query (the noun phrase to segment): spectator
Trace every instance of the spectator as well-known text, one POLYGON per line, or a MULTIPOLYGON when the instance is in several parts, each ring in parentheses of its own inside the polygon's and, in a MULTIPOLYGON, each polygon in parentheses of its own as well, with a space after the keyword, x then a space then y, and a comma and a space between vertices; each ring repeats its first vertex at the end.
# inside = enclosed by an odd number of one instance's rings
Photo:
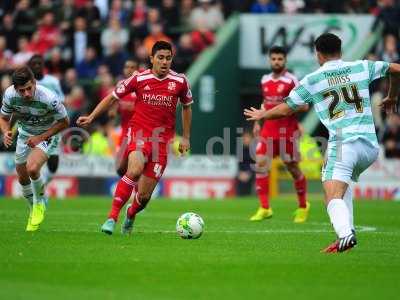
POLYGON ((87 0, 84 6, 80 9, 78 11, 77 15, 84 18, 89 26, 90 29, 95 29, 100 28, 101 22, 100 12, 98 8, 94 3, 94 0, 87 0))
POLYGON ((111 3, 111 7, 109 13, 109 19, 118 19, 120 23, 120 24, 125 25, 129 22, 128 21, 129 14, 128 10, 123 7, 123 5, 122 0, 113 0, 111 3))
POLYGON ((118 42, 116 42, 110 45, 110 51, 111 51, 109 55, 105 56, 104 61, 104 65, 105 63, 108 67, 112 75, 115 77, 119 76, 122 72, 123 66, 125 62, 125 61, 128 57, 125 50, 124 50, 118 42))
POLYGON ((65 75, 62 81, 61 82, 61 86, 64 93, 66 95, 70 94, 72 90, 75 86, 78 86, 78 80, 76 71, 72 68, 69 68, 65 73, 65 75))
POLYGON ((199 24, 195 27, 198 28, 191 32, 191 37, 194 53, 198 54, 204 50, 206 48, 214 43, 215 37, 213 32, 209 30, 207 30, 206 26, 203 24, 199 24))
POLYGON ((2 25, 0 29, 0 35, 2 35, 6 37, 8 47, 11 51, 15 53, 17 50, 17 44, 18 34, 16 34, 15 26, 14 23, 13 18, 11 14, 5 14, 2 21, 2 25))
POLYGON ((92 79, 96 77, 98 66, 99 68, 100 62, 97 56, 96 49, 92 47, 88 47, 86 50, 85 57, 76 67, 78 78, 83 79, 92 79))
POLYGON ((34 26, 36 20, 35 17, 34 11, 30 6, 30 1, 28 0, 20 0, 17 4, 14 13, 14 23, 16 27, 17 34, 21 34, 28 35, 32 32, 32 28, 30 27, 34 26))
POLYGON ((287 14, 293 14, 297 13, 302 9, 305 7, 305 2, 302 0, 283 0, 282 2, 283 12, 287 14))
POLYGON ((174 59, 175 70, 180 73, 181 73, 185 72, 193 61, 195 57, 195 51, 193 50, 192 39, 190 34, 182 34, 179 40, 179 42, 177 50, 177 54, 174 59))
POLYGON ((150 54, 153 46, 156 42, 161 40, 169 42, 171 42, 171 40, 168 36, 163 33, 163 28, 161 24, 152 24, 150 30, 150 35, 145 38, 144 43, 144 47, 145 47, 148 54, 150 54))
POLYGON ((383 46, 383 51, 381 55, 381 59, 384 61, 389 62, 398 62, 399 60, 399 55, 397 47, 397 41, 396 37, 392 34, 389 34, 384 37, 383 46))
POLYGON ((18 52, 12 56, 12 68, 16 68, 25 64, 26 64, 33 54, 34 54, 30 49, 28 37, 22 36, 18 39, 18 52))
POLYGON ((61 38, 60 31, 58 27, 54 22, 54 13, 49 11, 50 12, 46 12, 40 22, 37 32, 37 37, 36 46, 38 50, 38 53, 43 54, 52 48, 56 46, 61 43, 61 38))
POLYGON ((175 0, 164 0, 162 1, 161 10, 161 15, 162 15, 165 22, 164 24, 166 29, 167 34, 171 34, 171 28, 178 26, 179 22, 179 15, 178 8, 176 4, 175 0))
POLYGON ((61 31, 66 32, 70 30, 73 23, 73 21, 75 17, 75 9, 73 5, 73 0, 63 0, 62 4, 57 10, 56 19, 58 24, 61 31))
POLYGON ((238 170, 239 168, 237 179, 237 194, 242 196, 245 195, 250 195, 252 192, 253 183, 254 179, 254 173, 252 169, 252 164, 254 164, 251 153, 250 148, 252 141, 252 135, 248 132, 244 132, 242 138, 243 144, 243 148, 242 157, 238 157, 238 163, 239 161, 238 170))
POLYGON ((180 15, 179 17, 180 25, 184 27, 189 27, 191 26, 190 19, 191 14, 194 7, 193 0, 182 0, 181 3, 179 11, 180 15))
POLYGON ((344 5, 344 9, 346 13, 351 14, 356 14, 367 13, 368 11, 368 1, 366 0, 351 0, 349 1, 345 1, 344 5))
POLYGON ((133 34, 134 36, 143 37, 143 39, 146 35, 146 21, 148 9, 147 5, 145 0, 135 0, 133 9, 131 17, 131 26, 133 30, 133 34))
POLYGON ((63 75, 69 66, 69 63, 65 61, 62 57, 60 48, 56 47, 57 48, 54 48, 50 51, 49 58, 45 60, 45 65, 48 72, 49 73, 59 78, 60 79, 63 75))
POLYGON ((153 24, 163 24, 162 19, 161 21, 160 11, 156 8, 151 8, 148 10, 147 19, 147 25, 146 23, 147 29, 147 34, 149 33, 153 24))
POLYGON ((279 7, 271 0, 256 0, 256 2, 254 2, 251 8, 251 12, 254 13, 278 13, 279 11, 279 7))
POLYGON ((113 78, 110 73, 104 73, 104 74, 100 76, 100 84, 96 92, 96 97, 97 103, 94 103, 94 106, 108 95, 113 92, 113 91, 115 87, 114 83, 113 78))
POLYGON ((68 113, 68 115, 70 119, 71 124, 75 124, 77 119, 81 113, 85 108, 85 104, 86 100, 84 91, 82 87, 78 85, 73 85, 70 92, 65 96, 65 100, 64 103, 68 113))
POLYGON ((5 37, 0 35, 0 72, 9 70, 11 66, 11 61, 13 54, 8 48, 7 50, 7 42, 5 37))
POLYGON ((213 0, 198 0, 199 6, 193 9, 190 18, 191 27, 195 28, 199 24, 203 24, 208 30, 215 31, 222 25, 224 21, 223 16, 221 9, 217 6, 212 4, 213 0))
POLYGON ((378 3, 381 6, 377 17, 373 26, 372 31, 375 30, 379 23, 384 23, 384 34, 393 34, 397 38, 399 38, 400 18, 400 8, 396 4, 394 0, 382 0, 378 3))
POLYGON ((72 51, 73 55, 73 60, 74 64, 78 64, 79 62, 83 60, 86 49, 89 45, 90 39, 89 35, 87 32, 87 25, 86 20, 82 17, 77 17, 74 22, 74 30, 70 39, 68 43, 69 46, 72 51))
POLYGON ((109 55, 113 52, 113 48, 117 47, 121 49, 125 48, 129 40, 129 34, 126 28, 121 28, 120 22, 117 18, 113 18, 109 20, 109 25, 101 34, 101 44, 104 48, 104 54, 109 55))
POLYGON ((384 132, 382 141, 384 145, 385 149, 385 156, 388 158, 400 158, 400 116, 397 114, 392 114, 388 116, 387 121, 387 125, 384 132))

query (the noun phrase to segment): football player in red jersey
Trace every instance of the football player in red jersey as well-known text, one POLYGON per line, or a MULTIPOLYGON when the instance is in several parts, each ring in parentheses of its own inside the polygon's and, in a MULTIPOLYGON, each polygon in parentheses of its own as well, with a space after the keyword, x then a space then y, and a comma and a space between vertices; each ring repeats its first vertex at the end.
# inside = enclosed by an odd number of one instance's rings
POLYGON ((130 129, 131 139, 128 149, 128 167, 126 173, 119 181, 116 188, 111 210, 106 221, 100 229, 107 234, 113 234, 118 216, 120 210, 130 197, 133 191, 136 192, 132 204, 128 206, 125 220, 122 226, 122 234, 131 233, 136 214, 142 210, 150 200, 152 193, 163 173, 167 163, 168 145, 175 133, 176 107, 179 101, 182 105, 182 124, 183 132, 179 147, 180 153, 186 153, 190 147, 190 132, 192 117, 191 105, 193 101, 188 81, 184 75, 176 73, 170 70, 173 56, 171 43, 159 41, 153 46, 150 58, 153 68, 134 75, 120 83, 113 92, 101 101, 89 116, 82 116, 77 120, 78 125, 87 126, 97 117, 108 109, 117 101, 130 93, 135 92, 137 97, 130 129))
MULTIPOLYGON (((135 106, 136 97, 136 93, 134 92, 128 94, 118 101, 112 108, 108 114, 112 117, 119 115, 120 119, 121 132, 118 144, 119 151, 116 155, 116 169, 119 176, 121 177, 125 174, 127 169, 128 155, 128 146, 130 138, 130 134, 129 129, 131 126, 131 122, 135 106)), ((137 62, 133 59, 128 59, 124 65, 123 71, 124 79, 127 79, 133 75, 139 70, 137 62)), ((120 84, 123 80, 117 83, 120 84)))
MULTIPOLYGON (((306 200, 306 180, 298 165, 300 155, 298 151, 297 142, 299 131, 297 117, 293 115, 282 119, 265 121, 262 127, 258 121, 254 123, 253 133, 258 139, 256 150, 256 191, 259 198, 260 206, 256 213, 249 219, 252 221, 258 221, 272 217, 273 213, 269 201, 269 171, 272 158, 280 156, 294 180, 294 185, 297 192, 299 207, 295 212, 294 223, 301 223, 307 220, 310 205, 306 200)), ((284 48, 277 46, 273 46, 269 52, 269 61, 272 69, 272 73, 262 76, 261 84, 263 99, 262 108, 268 110, 283 102, 285 97, 287 97, 292 89, 298 85, 298 79, 286 70, 286 52, 284 48)), ((304 107, 303 111, 308 110, 308 107, 304 107)))

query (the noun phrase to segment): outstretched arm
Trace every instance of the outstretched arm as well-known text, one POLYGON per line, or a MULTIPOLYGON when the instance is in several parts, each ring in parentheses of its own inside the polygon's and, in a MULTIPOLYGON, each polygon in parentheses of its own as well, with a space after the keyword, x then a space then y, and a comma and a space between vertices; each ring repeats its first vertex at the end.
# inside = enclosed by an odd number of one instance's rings
POLYGON ((0 114, 0 128, 3 135, 3 142, 6 148, 7 148, 12 145, 13 141, 12 130, 11 132, 10 125, 10 116, 6 115, 0 114))
POLYGON ((389 66, 389 71, 388 69, 389 77, 389 87, 388 94, 386 98, 382 100, 382 102, 380 105, 388 114, 393 113, 397 111, 397 107, 398 97, 400 90, 400 64, 392 63, 389 66))
POLYGON ((269 120, 279 119, 285 117, 292 115, 292 114, 296 112, 287 104, 286 103, 282 103, 269 110, 257 109, 253 107, 244 110, 244 115, 246 116, 246 120, 251 121, 257 121, 262 119, 269 120))
POLYGON ((103 113, 112 107, 114 103, 118 100, 112 93, 101 100, 100 102, 95 108, 89 115, 90 116, 83 116, 79 117, 76 123, 80 126, 86 126, 90 125, 93 121, 95 119, 103 113))

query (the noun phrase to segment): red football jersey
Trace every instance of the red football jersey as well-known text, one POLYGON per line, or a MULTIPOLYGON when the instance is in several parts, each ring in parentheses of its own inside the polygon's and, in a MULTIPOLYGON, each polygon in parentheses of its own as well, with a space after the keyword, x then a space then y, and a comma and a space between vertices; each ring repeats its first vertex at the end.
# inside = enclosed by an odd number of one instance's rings
MULTIPOLYGON (((287 71, 285 71, 280 77, 274 78, 272 73, 262 76, 261 84, 263 99, 263 106, 266 111, 284 102, 283 100, 288 96, 291 90, 299 84, 297 78, 292 74, 287 71)), ((295 115, 291 115, 291 116, 275 120, 266 120, 261 131, 261 136, 266 137, 270 137, 274 139, 279 139, 280 137, 284 137, 288 138, 292 137, 294 132, 298 129, 298 122, 295 115)))
POLYGON ((150 69, 134 75, 120 83, 115 89, 113 94, 116 98, 121 99, 130 93, 135 92, 137 97, 135 104, 134 114, 130 123, 134 132, 142 130, 144 137, 151 137, 154 130, 154 136, 158 136, 162 139, 159 141, 167 143, 175 135, 176 108, 178 101, 183 105, 190 105, 192 102, 192 95, 188 81, 184 75, 171 71, 167 76, 162 79, 157 78, 150 69))
MULTIPOLYGON (((133 93, 129 93, 122 98, 120 100, 118 104, 118 110, 120 117, 121 127, 122 129, 126 129, 132 125, 132 119, 134 111, 136 99, 136 92, 131 92, 133 93)), ((118 83, 118 85, 123 81, 123 80, 118 83)))

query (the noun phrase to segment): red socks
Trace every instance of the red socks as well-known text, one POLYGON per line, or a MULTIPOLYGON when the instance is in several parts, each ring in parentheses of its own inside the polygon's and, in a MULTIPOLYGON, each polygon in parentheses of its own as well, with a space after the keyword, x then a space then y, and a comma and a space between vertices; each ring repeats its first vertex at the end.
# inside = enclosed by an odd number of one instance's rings
POLYGON ((260 204, 262 208, 268 209, 269 207, 269 176, 264 174, 256 174, 256 191, 259 198, 260 204))
POLYGON ((132 204, 129 208, 127 212, 128 218, 132 219, 137 213, 144 209, 145 205, 146 204, 142 204, 140 198, 139 193, 136 193, 132 204))
POLYGON ((125 204, 129 199, 132 193, 132 191, 136 190, 137 186, 137 182, 134 181, 125 175, 118 182, 115 193, 114 198, 112 203, 112 207, 108 217, 113 219, 117 221, 120 211, 125 204))
POLYGON ((300 208, 306 208, 306 197, 307 187, 307 183, 306 179, 304 175, 303 174, 300 178, 294 181, 294 186, 297 192, 299 205, 300 208))

